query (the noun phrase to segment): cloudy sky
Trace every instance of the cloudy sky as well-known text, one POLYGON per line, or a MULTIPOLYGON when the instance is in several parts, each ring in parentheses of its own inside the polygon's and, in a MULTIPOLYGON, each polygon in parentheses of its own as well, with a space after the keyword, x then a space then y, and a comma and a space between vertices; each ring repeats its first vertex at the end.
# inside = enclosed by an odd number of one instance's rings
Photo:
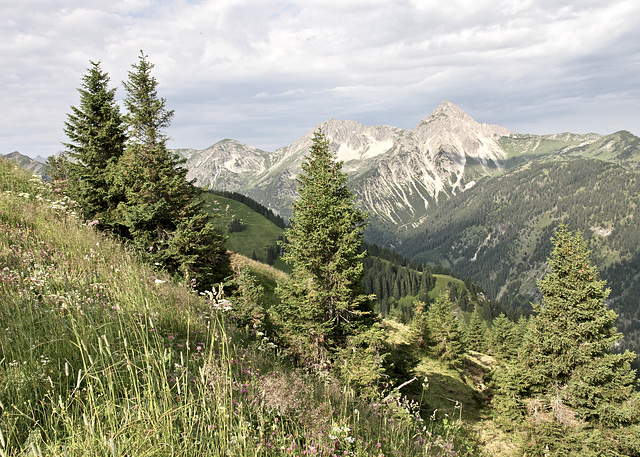
POLYGON ((624 129, 640 136, 640 3, 636 0, 195 0, 32 0, 0 1, 0 154, 17 150, 26 155, 46 157, 62 148, 64 123, 70 105, 78 105, 78 88, 91 60, 101 62, 121 100, 124 95, 121 84, 142 49, 154 64, 159 94, 176 113, 173 123, 166 133, 171 137, 170 148, 205 148, 222 139, 233 138, 269 151, 289 144, 321 122, 331 118, 357 120, 366 125, 390 125, 406 129, 414 127, 445 99, 458 105, 478 121, 497 124, 519 133, 593 132, 607 134, 624 129))

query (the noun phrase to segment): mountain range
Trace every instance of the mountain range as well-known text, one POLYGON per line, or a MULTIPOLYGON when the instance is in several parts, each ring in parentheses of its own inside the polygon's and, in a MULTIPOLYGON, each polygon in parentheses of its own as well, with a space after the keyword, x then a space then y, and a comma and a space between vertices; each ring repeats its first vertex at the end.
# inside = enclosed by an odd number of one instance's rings
POLYGON ((398 246, 404 238, 426 220, 429 208, 474 187, 481 178, 496 175, 533 160, 555 156, 588 157, 617 162, 637 170, 640 163, 639 155, 640 139, 626 131, 604 136, 591 133, 582 135, 567 133, 547 135, 518 134, 499 126, 477 122, 457 106, 444 100, 433 113, 408 130, 387 126, 367 126, 355 121, 329 120, 316 126, 305 135, 288 146, 269 152, 232 140, 223 140, 203 150, 187 149, 175 150, 185 159, 189 177, 205 188, 234 191, 245 194, 287 218, 291 216, 291 203, 296 195, 296 178, 316 130, 321 129, 330 141, 330 148, 343 163, 343 170, 350 174, 349 184, 360 206, 370 213, 370 226, 366 235, 369 240, 385 245, 398 246))
POLYGON ((625 130, 608 135, 563 133, 540 135, 514 133, 502 127, 478 122, 452 103, 444 100, 437 109, 411 129, 383 126, 366 126, 358 122, 331 119, 316 126, 292 144, 270 152, 231 139, 223 140, 204 150, 180 149, 174 151, 185 158, 189 177, 206 189, 234 191, 248 196, 285 217, 291 217, 291 202, 296 196, 296 180, 316 130, 323 130, 349 178, 349 185, 359 205, 370 213, 370 224, 365 234, 367 241, 395 249, 411 260, 444 267, 479 284, 492 299, 498 299, 512 309, 521 309, 539 298, 536 281, 546 273, 546 259, 551 249, 550 239, 558 223, 565 222, 571 230, 580 230, 592 252, 593 260, 612 289, 609 303, 620 315, 617 325, 625 334, 624 346, 640 351, 640 307, 637 302, 640 288, 640 138, 625 130))
POLYGON ((399 251, 410 260, 444 267, 479 284, 492 299, 498 299, 512 310, 519 310, 538 300, 537 280, 545 275, 553 231, 561 221, 572 230, 580 230, 592 251, 592 258, 613 291, 608 302, 620 315, 617 325, 625 334, 623 346, 640 351, 640 308, 636 300, 640 291, 640 181, 640 138, 625 130, 606 135, 563 133, 540 135, 514 133, 502 127, 478 122, 452 103, 444 100, 435 111, 409 130, 386 126, 369 127, 354 121, 329 120, 315 127, 291 145, 268 152, 231 140, 224 140, 204 150, 177 150, 187 160, 188 176, 204 187, 243 193, 287 218, 291 215, 291 203, 296 195, 296 179, 315 131, 322 128, 330 143, 330 147, 349 174, 349 185, 361 207, 370 212, 370 224, 365 235, 367 240, 399 251))
POLYGON ((41 175, 46 178, 46 174, 45 165, 46 159, 39 156, 34 159, 22 154, 18 151, 14 151, 9 153, 1 155, 0 157, 13 161, 17 163, 22 167, 35 174, 41 175))

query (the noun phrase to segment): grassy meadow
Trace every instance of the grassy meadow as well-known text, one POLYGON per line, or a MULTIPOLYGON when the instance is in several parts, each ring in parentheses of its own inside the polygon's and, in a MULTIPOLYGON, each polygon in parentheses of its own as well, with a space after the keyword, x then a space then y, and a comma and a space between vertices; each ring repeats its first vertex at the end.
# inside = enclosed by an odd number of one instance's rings
MULTIPOLYGON (((396 388, 383 393, 377 402, 364 403, 330 378, 320 379, 292 366, 284 352, 266 334, 248 335, 232 326, 233 297, 225 295, 222 288, 201 295, 141 261, 119 241, 108 237, 76 217, 73 204, 61 191, 5 161, 0 161, 0 456, 338 456, 478 455, 474 440, 460 416, 420 415, 419 403, 404 398, 396 388)), ((254 274, 264 281, 275 281, 268 274, 255 267, 254 274)), ((429 385, 422 383, 420 398, 429 397, 429 385)), ((240 260, 251 268, 250 260, 240 260)))
MULTIPOLYGON (((214 220, 214 224, 228 236, 227 245, 228 249, 251 258, 254 252, 258 260, 264 263, 267 261, 267 254, 269 247, 275 245, 279 237, 283 236, 284 230, 273 223, 244 204, 238 201, 209 193, 205 193, 205 210, 218 216, 214 220), (229 233, 229 227, 233 219, 241 220, 242 226, 242 231, 229 233)), ((285 271, 290 271, 290 267, 279 259, 277 259, 274 266, 285 271)))

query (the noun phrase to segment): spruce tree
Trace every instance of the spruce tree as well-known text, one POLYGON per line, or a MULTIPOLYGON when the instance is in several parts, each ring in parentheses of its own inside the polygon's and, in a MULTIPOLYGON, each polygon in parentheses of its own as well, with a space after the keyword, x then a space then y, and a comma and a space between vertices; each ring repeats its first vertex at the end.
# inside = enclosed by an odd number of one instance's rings
POLYGON ((134 245, 149 256, 150 260, 174 272, 179 272, 185 279, 198 281, 198 289, 207 288, 226 277, 230 272, 222 233, 213 227, 202 207, 201 190, 186 178, 187 170, 180 166, 185 162, 177 154, 169 150, 166 145, 168 138, 162 130, 169 126, 174 112, 166 109, 166 100, 157 95, 157 80, 150 74, 154 66, 142 52, 138 62, 129 73, 129 79, 124 84, 127 95, 125 101, 129 140, 125 151, 117 165, 116 192, 125 196, 118 206, 121 222, 126 227, 134 245))
POLYGON ((447 295, 441 295, 435 302, 430 305, 428 312, 428 324, 430 337, 434 346, 433 350, 437 356, 448 362, 454 367, 459 369, 462 368, 462 357, 465 349, 464 344, 464 335, 459 321, 452 310, 452 304, 447 295))
POLYGON ((431 345, 431 340, 429 322, 426 303, 417 300, 414 304, 414 316, 410 324, 410 338, 411 343, 417 350, 419 357, 423 356, 427 352, 427 348, 431 345))
POLYGON ((329 143, 322 131, 316 131, 308 154, 302 166, 303 172, 297 178, 299 197, 294 203, 291 226, 284 232, 288 241, 282 259, 293 267, 289 281, 279 283, 277 292, 282 301, 276 310, 283 338, 305 359, 315 363, 331 359, 331 353, 344 346, 349 338, 359 333, 363 324, 370 323, 371 312, 369 298, 363 291, 361 283, 365 253, 362 249, 363 232, 366 225, 366 214, 356 207, 353 196, 347 186, 348 176, 342 172, 342 165, 329 150, 329 143))
POLYGON ((623 337, 613 325, 617 316, 614 311, 606 308, 605 301, 610 292, 605 286, 605 281, 599 280, 597 268, 590 264, 588 251, 580 233, 572 233, 562 224, 553 239, 554 247, 549 260, 551 271, 539 284, 543 297, 542 304, 534 307, 536 315, 531 323, 522 360, 523 368, 530 370, 528 390, 527 394, 531 396, 554 397, 573 410, 579 419, 589 421, 598 421, 610 426, 618 425, 629 421, 628 412, 622 406, 632 393, 635 375, 629 366, 635 356, 632 352, 612 353, 612 347, 623 337))
POLYGON ((598 269, 590 264, 588 251, 580 233, 573 233, 561 224, 552 240, 554 246, 549 262, 551 272, 538 283, 543 295, 542 303, 534 306, 535 315, 530 319, 522 349, 517 360, 496 375, 497 393, 493 401, 499 417, 509 418, 514 425, 527 418, 524 424, 531 430, 524 451, 529 452, 538 448, 560 455, 566 450, 561 446, 568 446, 581 453, 598 450, 595 455, 628 455, 629 449, 640 450, 640 429, 632 423, 637 424, 640 400, 634 391, 635 373, 629 365, 636 355, 628 351, 615 354, 612 349, 622 336, 614 327, 616 313, 606 307, 605 301, 609 294, 604 281, 598 279, 598 269), (587 444, 584 437, 600 437, 587 444))
MULTIPOLYGON (((125 127, 119 108, 115 100, 115 90, 108 87, 110 79, 107 73, 102 70, 99 62, 91 62, 91 66, 82 79, 79 107, 71 107, 71 113, 67 115, 64 132, 71 142, 64 143, 71 160, 64 162, 69 185, 68 190, 80 207, 86 219, 98 220, 102 228, 117 230, 113 212, 120 200, 110 190, 112 185, 111 176, 114 166, 123 154, 126 140, 125 127)), ((57 165, 63 163, 58 160, 50 162, 57 165)))
POLYGON ((516 330, 515 323, 508 319, 504 313, 502 313, 492 320, 490 343, 491 352, 497 357, 504 359, 508 359, 516 357, 521 344, 521 341, 516 330))
POLYGON ((471 315, 466 332, 469 349, 479 352, 485 352, 487 349, 487 339, 489 332, 487 324, 482 317, 479 307, 476 307, 471 315))

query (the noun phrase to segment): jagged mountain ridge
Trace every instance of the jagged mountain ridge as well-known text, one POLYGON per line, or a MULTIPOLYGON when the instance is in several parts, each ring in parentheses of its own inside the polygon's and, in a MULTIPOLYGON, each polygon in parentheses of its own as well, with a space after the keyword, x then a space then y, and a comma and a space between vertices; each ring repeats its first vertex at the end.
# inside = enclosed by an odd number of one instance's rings
POLYGON ((188 177, 203 187, 243 193, 285 217, 291 216, 291 203, 296 195, 296 179, 315 132, 319 128, 324 131, 337 158, 344 162, 344 170, 349 173, 349 184, 360 206, 369 212, 371 223, 367 232, 368 239, 384 245, 397 245, 403 236, 420 225, 425 219, 428 208, 439 201, 461 193, 475 185, 478 180, 532 161, 567 156, 599 159, 614 162, 635 170, 640 169, 640 139, 625 130, 609 135, 564 133, 545 135, 518 134, 499 126, 479 123, 453 103, 444 100, 433 113, 418 123, 415 128, 406 130, 389 126, 367 126, 355 121, 331 119, 318 125, 290 145, 270 153, 233 140, 223 140, 204 150, 176 150, 187 159, 188 177))
POLYGON ((350 174, 349 184, 362 208, 369 211, 371 223, 367 232, 367 239, 384 245, 398 245, 402 238, 425 220, 428 208, 438 202, 468 190, 480 179, 535 160, 564 156, 583 157, 615 162, 631 169, 640 170, 640 138, 624 131, 604 136, 593 134, 582 135, 567 133, 544 135, 517 134, 498 126, 477 122, 457 106, 445 100, 433 113, 418 123, 415 128, 406 130, 388 126, 366 126, 358 122, 331 119, 311 129, 308 133, 291 144, 270 153, 232 139, 223 140, 204 150, 180 149, 173 150, 185 158, 189 177, 205 188, 235 191, 245 194, 285 217, 291 216, 291 203, 296 195, 296 179, 316 129, 323 128, 338 159, 344 161, 344 170, 350 174))
POLYGON ((22 154, 18 151, 14 151, 9 153, 1 155, 2 158, 18 163, 21 167, 26 169, 32 173, 41 175, 46 178, 46 173, 44 161, 41 157, 34 159, 22 154))
POLYGON ((290 216, 291 201, 296 195, 296 178, 312 140, 313 134, 319 127, 324 131, 338 159, 344 161, 344 170, 350 174, 350 185, 360 205, 371 214, 373 220, 403 226, 417 225, 429 205, 442 197, 460 192, 472 186, 477 178, 489 174, 502 167, 508 153, 499 144, 500 138, 514 134, 503 127, 478 123, 454 104, 444 101, 431 115, 419 122, 415 129, 403 130, 397 127, 383 126, 369 127, 355 121, 329 120, 311 129, 307 134, 290 145, 269 153, 233 140, 224 140, 202 151, 188 150, 177 150, 187 161, 188 177, 204 187, 241 192, 286 216, 290 216))

